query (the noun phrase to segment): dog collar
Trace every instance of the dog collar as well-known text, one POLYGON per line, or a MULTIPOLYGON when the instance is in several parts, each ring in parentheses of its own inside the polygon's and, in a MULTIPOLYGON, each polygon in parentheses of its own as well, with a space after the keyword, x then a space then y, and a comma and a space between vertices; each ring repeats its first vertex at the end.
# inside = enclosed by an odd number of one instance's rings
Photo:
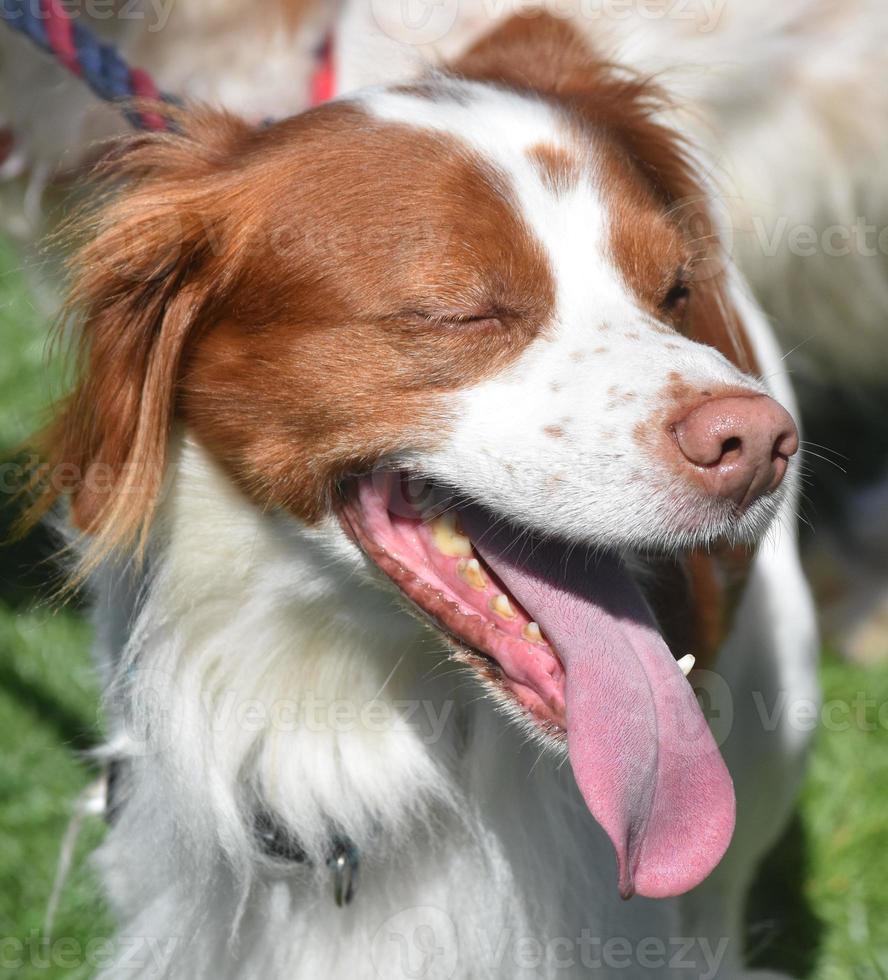
MULTIPOLYGON (((353 841, 344 833, 332 832, 327 846, 325 863, 332 877, 334 903, 341 908, 350 904, 355 895, 360 864, 360 851, 353 841)), ((258 812, 254 820, 254 835, 265 856, 284 862, 311 867, 313 863, 308 854, 295 837, 291 834, 265 810, 258 812)), ((104 800, 100 810, 109 826, 114 824, 120 806, 119 791, 121 761, 113 760, 108 763, 104 777, 104 800)))
MULTIPOLYGON (((351 903, 355 893, 360 862, 360 853, 353 841, 345 834, 335 833, 330 837, 325 864, 333 877, 333 894, 335 903, 339 908, 351 903)), ((256 837, 263 851, 267 856, 290 863, 312 866, 312 862, 301 844, 265 811, 256 816, 254 827, 256 837)))

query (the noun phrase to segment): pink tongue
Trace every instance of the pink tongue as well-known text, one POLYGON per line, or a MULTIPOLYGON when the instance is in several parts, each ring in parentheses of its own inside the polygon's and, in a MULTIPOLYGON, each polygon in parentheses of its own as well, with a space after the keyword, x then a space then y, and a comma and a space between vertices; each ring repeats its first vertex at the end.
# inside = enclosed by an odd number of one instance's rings
POLYGON ((617 856, 620 894, 628 898, 635 893, 653 898, 680 895, 700 883, 718 863, 730 842, 734 827, 735 803, 731 779, 691 688, 655 626, 652 616, 636 584, 615 560, 576 554, 566 563, 564 547, 517 545, 518 537, 492 532, 490 523, 474 509, 460 516, 478 551, 528 613, 534 617, 560 657, 565 670, 568 747, 575 779, 589 808, 612 841, 617 856))

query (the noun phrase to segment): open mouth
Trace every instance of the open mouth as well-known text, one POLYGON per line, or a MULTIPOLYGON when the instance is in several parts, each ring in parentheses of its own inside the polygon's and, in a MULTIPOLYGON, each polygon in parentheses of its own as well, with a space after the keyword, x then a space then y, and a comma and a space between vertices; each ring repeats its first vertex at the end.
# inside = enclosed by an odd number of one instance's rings
POLYGON ((615 847, 620 894, 659 897, 678 895, 700 883, 719 862, 733 834, 735 803, 731 779, 685 674, 690 665, 674 659, 636 582, 618 559, 523 530, 474 503, 458 504, 401 473, 378 471, 349 482, 339 509, 340 521, 366 554, 449 639, 501 696, 520 706, 546 734, 566 741, 576 782, 590 810, 615 847))

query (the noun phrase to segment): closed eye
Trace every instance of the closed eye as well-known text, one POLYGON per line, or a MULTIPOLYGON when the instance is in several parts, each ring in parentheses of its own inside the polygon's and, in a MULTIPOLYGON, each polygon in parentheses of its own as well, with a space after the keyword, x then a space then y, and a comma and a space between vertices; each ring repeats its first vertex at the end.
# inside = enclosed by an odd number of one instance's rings
POLYGON ((478 313, 412 311, 412 316, 423 320, 428 325, 444 329, 451 328, 498 328, 502 326, 506 315, 499 311, 490 310, 478 313))
POLYGON ((478 314, 474 315, 460 315, 443 318, 437 321, 443 325, 480 327, 483 326, 493 327, 502 325, 502 320, 499 315, 491 314, 478 314))

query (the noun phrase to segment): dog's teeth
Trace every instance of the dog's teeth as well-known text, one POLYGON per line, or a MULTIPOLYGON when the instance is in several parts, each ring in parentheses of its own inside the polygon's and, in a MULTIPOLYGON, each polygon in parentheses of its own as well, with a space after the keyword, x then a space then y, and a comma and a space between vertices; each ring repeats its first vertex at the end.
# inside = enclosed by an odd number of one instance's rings
POLYGON ((448 513, 434 519, 429 525, 433 541, 437 549, 447 557, 468 558, 472 555, 472 547, 470 539, 462 533, 455 514, 448 513))
POLYGON ((477 559, 471 558, 469 559, 461 559, 457 564, 456 568, 459 578, 474 589, 481 591, 485 589, 488 583, 487 578, 477 559))
POLYGON ((683 675, 687 677, 695 664, 695 658, 692 654, 687 654, 677 661, 678 665, 682 671, 683 675))
POLYGON ((502 594, 498 594, 489 601, 489 609, 504 619, 515 619, 516 613, 510 601, 506 595, 502 594))
POLYGON ((523 627, 522 632, 523 637, 533 643, 539 643, 544 642, 542 634, 539 626, 536 622, 531 621, 523 627))

